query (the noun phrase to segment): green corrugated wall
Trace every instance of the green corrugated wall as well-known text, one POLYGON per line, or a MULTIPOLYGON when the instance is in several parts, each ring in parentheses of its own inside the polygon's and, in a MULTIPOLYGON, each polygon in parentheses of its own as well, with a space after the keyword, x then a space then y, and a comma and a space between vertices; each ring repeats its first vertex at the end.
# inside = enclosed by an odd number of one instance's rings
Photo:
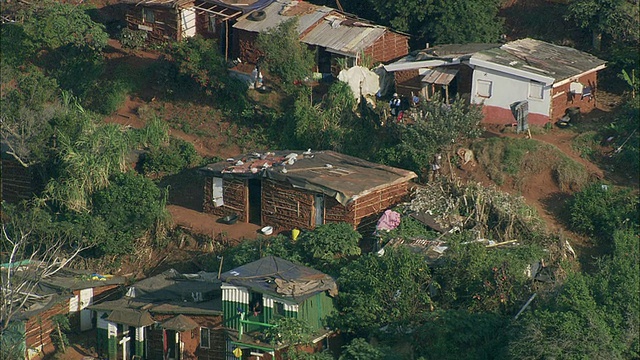
POLYGON ((322 328, 325 326, 326 317, 334 311, 333 300, 325 292, 321 292, 310 298, 305 300, 299 307, 299 318, 304 320, 315 330, 322 328))
POLYGON ((135 344, 135 355, 139 355, 143 360, 144 358, 144 341, 136 341, 135 344))
POLYGON ((242 308, 246 315, 249 310, 249 305, 236 302, 228 301, 223 301, 222 304, 223 307, 224 321, 225 326, 238 330, 240 329, 240 316, 237 309, 242 308))

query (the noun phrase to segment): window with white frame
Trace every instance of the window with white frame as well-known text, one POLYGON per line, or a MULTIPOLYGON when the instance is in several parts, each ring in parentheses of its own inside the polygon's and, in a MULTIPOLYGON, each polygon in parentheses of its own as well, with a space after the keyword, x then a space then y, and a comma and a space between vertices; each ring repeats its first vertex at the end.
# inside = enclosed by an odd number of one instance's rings
POLYGON ((209 349, 210 347, 210 329, 201 326, 200 331, 200 347, 202 348, 209 349))
POLYGON ((529 98, 534 99, 539 99, 539 100, 543 99, 544 89, 544 84, 539 82, 533 81, 532 80, 529 84, 529 98))
POLYGON ((148 8, 142 8, 142 15, 143 23, 154 23, 155 21, 155 15, 153 10, 148 8))
POLYGON ((478 79, 476 85, 476 95, 480 97, 490 98, 492 94, 492 81, 486 80, 478 79))

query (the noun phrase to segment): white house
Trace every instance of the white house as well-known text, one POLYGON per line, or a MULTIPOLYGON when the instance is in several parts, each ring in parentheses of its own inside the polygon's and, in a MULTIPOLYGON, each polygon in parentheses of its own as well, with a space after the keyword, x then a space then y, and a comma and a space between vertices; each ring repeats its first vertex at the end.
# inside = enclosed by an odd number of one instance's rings
POLYGON ((468 63, 473 69, 471 96, 471 103, 484 105, 485 122, 490 123, 508 124, 516 121, 512 109, 515 104, 527 101, 528 109, 528 123, 542 125, 550 121, 554 121, 564 116, 567 109, 572 107, 579 108, 581 112, 588 112, 596 107, 595 94, 597 86, 597 72, 605 67, 605 61, 587 53, 571 48, 552 44, 537 40, 527 38, 506 43, 502 46, 477 52, 471 56, 468 63))

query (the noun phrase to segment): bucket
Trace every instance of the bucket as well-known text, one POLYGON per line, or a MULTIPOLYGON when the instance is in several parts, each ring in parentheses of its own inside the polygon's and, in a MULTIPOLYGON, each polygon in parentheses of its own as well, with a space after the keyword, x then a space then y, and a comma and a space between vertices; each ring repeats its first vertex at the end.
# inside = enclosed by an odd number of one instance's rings
POLYGON ((300 234, 300 230, 296 228, 294 228, 291 233, 292 233, 292 240, 295 242, 300 234))
POLYGON ((271 226, 266 226, 261 229, 261 232, 265 235, 271 235, 273 232, 273 227, 271 226))

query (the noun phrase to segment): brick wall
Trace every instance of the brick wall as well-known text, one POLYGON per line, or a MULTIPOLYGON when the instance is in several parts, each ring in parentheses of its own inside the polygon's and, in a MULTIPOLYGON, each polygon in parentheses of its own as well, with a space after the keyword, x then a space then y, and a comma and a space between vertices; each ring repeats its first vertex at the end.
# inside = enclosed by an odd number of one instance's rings
POLYGON ((408 37, 391 31, 387 31, 371 45, 364 50, 365 55, 371 56, 375 62, 387 63, 398 59, 408 54, 409 50, 408 41, 408 37))
POLYGON ((597 87, 597 72, 593 72, 576 79, 585 86, 590 86, 592 90, 592 96, 588 97, 582 98, 580 94, 571 94, 570 89, 570 82, 559 87, 553 88, 552 92, 553 100, 552 98, 551 120, 555 121, 563 117, 567 108, 579 106, 581 113, 587 113, 596 108, 596 98, 597 94, 593 92, 597 87))

